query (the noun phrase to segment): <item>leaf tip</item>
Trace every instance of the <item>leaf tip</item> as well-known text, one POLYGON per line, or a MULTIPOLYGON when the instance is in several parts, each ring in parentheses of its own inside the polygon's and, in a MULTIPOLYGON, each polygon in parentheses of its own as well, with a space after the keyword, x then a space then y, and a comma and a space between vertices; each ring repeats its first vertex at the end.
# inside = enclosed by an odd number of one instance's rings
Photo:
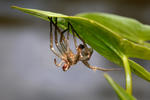
POLYGON ((12 8, 14 9, 19 7, 15 6, 11 6, 11 8, 12 8))
POLYGON ((11 6, 12 9, 18 9, 19 10, 23 8, 16 6, 15 6, 11 6))
POLYGON ((109 76, 108 75, 107 73, 104 73, 104 76, 105 78, 109 76))

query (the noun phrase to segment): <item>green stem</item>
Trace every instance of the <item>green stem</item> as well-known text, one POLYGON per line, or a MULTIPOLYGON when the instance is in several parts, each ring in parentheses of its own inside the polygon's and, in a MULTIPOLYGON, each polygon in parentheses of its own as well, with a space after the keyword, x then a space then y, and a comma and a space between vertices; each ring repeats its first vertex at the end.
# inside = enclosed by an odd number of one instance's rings
POLYGON ((124 66, 125 71, 126 83, 126 91, 130 94, 132 94, 132 79, 131 72, 128 60, 128 57, 124 55, 122 58, 124 66))

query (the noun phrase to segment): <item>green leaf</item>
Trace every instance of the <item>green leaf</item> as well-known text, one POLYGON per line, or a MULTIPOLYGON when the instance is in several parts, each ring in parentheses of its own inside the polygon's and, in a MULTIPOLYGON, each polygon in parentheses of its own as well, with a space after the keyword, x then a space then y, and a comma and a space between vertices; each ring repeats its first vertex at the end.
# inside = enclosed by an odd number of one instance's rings
MULTIPOLYGON (((63 28, 67 27, 67 23, 70 22, 73 26, 74 28, 81 37, 84 38, 85 42, 91 46, 93 48, 99 53, 105 57, 109 60, 121 66, 123 66, 123 64, 122 60, 124 56, 131 57, 139 58, 144 59, 150 60, 150 48, 147 46, 150 44, 143 42, 136 42, 139 40, 134 40, 134 37, 130 38, 129 37, 131 36, 127 36, 127 34, 127 33, 123 33, 121 34, 126 34, 126 35, 122 35, 117 31, 116 32, 117 28, 121 30, 130 30, 123 26, 124 24, 119 27, 111 27, 107 26, 107 24, 112 23, 110 19, 109 22, 110 23, 105 22, 105 24, 98 21, 95 19, 100 19, 97 17, 87 17, 88 15, 83 16, 83 14, 81 17, 81 14, 77 16, 68 16, 61 14, 45 11, 33 9, 22 8, 14 6, 11 8, 17 9, 24 12, 40 18, 49 21, 48 18, 49 17, 58 17, 58 24, 63 28)), ((133 61, 131 60, 129 60, 129 63, 131 66, 132 73, 133 72, 140 77, 148 81, 150 81, 150 73, 141 66, 133 61)), ((144 39, 142 40, 147 40, 149 39, 145 37, 148 36, 149 28, 149 27, 147 24, 146 26, 141 24, 142 27, 146 27, 145 28, 140 30, 141 32, 145 32, 145 36, 143 36, 144 39)), ((137 29, 133 27, 132 29, 138 30, 137 29)), ((140 41, 141 39, 140 34, 138 37, 140 37, 140 41)), ((124 21, 127 23, 131 22, 130 21, 128 22, 124 21)), ((100 20, 102 19, 101 17, 100 20)), ((130 35, 133 36, 135 35, 130 35)), ((135 38, 138 39, 139 39, 139 38, 135 38)))
POLYGON ((116 92, 120 99, 121 100, 136 100, 133 96, 129 94, 121 87, 114 81, 113 80, 109 75, 105 73, 104 76, 106 79, 116 92))
POLYGON ((145 41, 150 40, 150 26, 142 24, 136 20, 134 19, 129 18, 116 15, 104 13, 82 13, 75 16, 78 16, 86 18, 91 19, 100 23, 109 28, 116 33, 124 37, 125 37, 125 38, 138 43, 141 43, 145 41))
POLYGON ((124 54, 128 55, 130 57, 134 57, 144 59, 150 60, 149 53, 150 44, 144 41, 150 40, 150 26, 146 25, 143 24, 134 19, 129 18, 116 15, 104 13, 82 13, 75 16, 78 16, 83 17, 88 19, 93 20, 101 24, 110 29, 117 34, 121 36, 125 39, 127 39, 135 43, 137 47, 135 50, 132 44, 128 45, 130 44, 125 45, 124 43, 124 47, 125 49, 123 50, 124 54), (146 51, 143 56, 143 53, 138 53, 141 51, 146 51), (125 47, 128 46, 128 48, 125 47), (147 54, 148 52, 148 56, 147 54))

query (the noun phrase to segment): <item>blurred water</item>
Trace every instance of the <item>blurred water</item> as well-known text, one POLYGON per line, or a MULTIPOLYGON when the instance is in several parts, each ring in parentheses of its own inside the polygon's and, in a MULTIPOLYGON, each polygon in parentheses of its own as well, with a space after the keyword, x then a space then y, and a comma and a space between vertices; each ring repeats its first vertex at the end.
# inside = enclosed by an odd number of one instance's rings
MULTIPOLYGON (((96 11, 110 12, 118 14, 135 18, 143 22, 143 23, 150 24, 149 16, 150 16, 149 8, 150 10, 149 1, 144 0, 140 1, 133 0, 134 2, 127 0, 114 0, 110 1, 106 0, 89 0, 85 1, 81 0, 72 1, 66 0, 25 0, 20 1, 16 0, 12 1, 5 0, 1 0, 0 5, 2 9, 0 9, 0 100, 64 100, 116 100, 117 98, 116 94, 106 81, 103 76, 103 72, 94 72, 86 67, 81 63, 74 66, 67 72, 63 72, 61 68, 58 68, 54 65, 53 60, 55 56, 49 49, 49 23, 38 19, 34 17, 27 15, 9 8, 10 5, 18 5, 23 7, 34 8, 53 11, 71 15, 81 12, 96 11)), ((137 98, 139 100, 149 100, 150 96, 150 84, 134 75, 133 76, 133 93, 137 98)), ((104 67, 115 67, 117 66, 108 61, 103 57, 98 54, 95 51, 90 62, 93 65, 104 67)), ((123 71, 119 72, 109 72, 115 81, 117 81, 120 85, 125 86, 124 76, 123 71)), ((142 60, 135 60, 144 66, 149 70, 150 70, 149 66, 150 62, 142 60)))

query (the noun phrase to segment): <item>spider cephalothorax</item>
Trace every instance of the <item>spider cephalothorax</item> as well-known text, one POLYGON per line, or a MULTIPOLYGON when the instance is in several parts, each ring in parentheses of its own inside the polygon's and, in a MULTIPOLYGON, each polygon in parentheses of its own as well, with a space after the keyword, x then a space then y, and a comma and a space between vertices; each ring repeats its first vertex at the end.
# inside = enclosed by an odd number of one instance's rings
POLYGON ((58 67, 62 65, 63 63, 62 69, 64 70, 62 71, 67 71, 71 66, 77 64, 78 61, 80 61, 89 68, 93 70, 110 71, 115 70, 119 70, 117 69, 107 69, 99 67, 91 66, 88 62, 89 58, 90 59, 93 52, 93 49, 92 48, 88 48, 88 47, 84 41, 74 29, 72 25, 68 21, 68 24, 67 29, 66 29, 62 31, 61 30, 57 25, 57 18, 55 18, 55 23, 52 19, 52 18, 48 17, 48 18, 50 21, 50 48, 54 54, 60 58, 61 58, 61 61, 58 65, 56 59, 54 59, 54 62, 58 67), (74 43, 76 50, 76 54, 72 52, 72 51, 69 45, 69 37, 70 31, 72 32, 73 36, 74 43), (82 44, 78 45, 77 46, 76 35, 82 42, 82 44), (55 45, 59 52, 59 53, 54 50, 53 43, 54 42, 52 41, 55 41, 55 45), (53 33, 55 38, 56 39, 53 40, 53 33), (67 36, 63 35, 67 32, 67 36), (60 38, 58 40, 58 34, 60 38), (54 27, 54 30, 52 30, 53 28, 51 27, 54 27))

